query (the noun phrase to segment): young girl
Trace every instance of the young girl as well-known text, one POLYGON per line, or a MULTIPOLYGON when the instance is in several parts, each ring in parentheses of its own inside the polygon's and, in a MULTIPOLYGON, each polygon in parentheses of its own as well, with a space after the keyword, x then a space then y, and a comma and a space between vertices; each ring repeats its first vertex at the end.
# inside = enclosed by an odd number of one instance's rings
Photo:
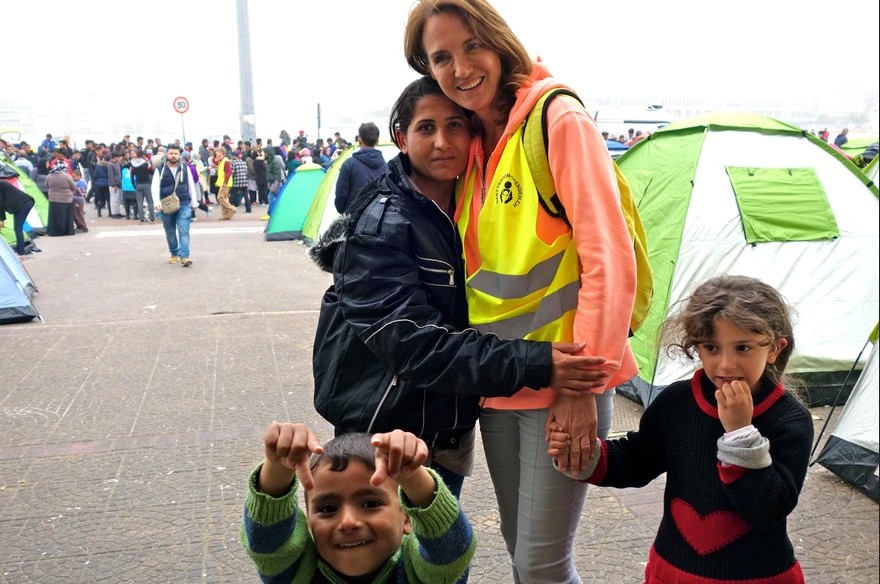
MULTIPOLYGON (((689 360, 698 357, 703 367, 690 379, 667 386, 643 414, 639 429, 616 441, 600 441, 600 452, 577 478, 598 485, 617 487, 642 487, 666 471, 664 514, 646 567, 646 583, 716 584, 729 583, 793 584, 805 582, 786 531, 786 518, 796 506, 807 471, 813 428, 809 412, 784 386, 783 373, 794 346, 789 307, 777 291, 761 281, 743 276, 718 275, 698 287, 679 313, 667 323, 667 334, 675 340, 668 347, 680 349, 689 360)), ((568 446, 568 433, 551 431, 549 455, 558 457, 568 446)))

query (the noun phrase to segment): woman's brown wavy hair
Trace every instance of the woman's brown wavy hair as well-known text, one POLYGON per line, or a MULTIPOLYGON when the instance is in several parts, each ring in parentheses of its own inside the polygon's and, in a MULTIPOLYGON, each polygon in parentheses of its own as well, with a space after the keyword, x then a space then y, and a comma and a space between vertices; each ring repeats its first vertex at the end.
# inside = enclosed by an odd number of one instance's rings
POLYGON ((495 8, 485 0, 416 0, 410 11, 404 34, 404 51, 408 64, 416 71, 424 75, 432 75, 429 58, 424 49, 423 35, 426 23, 432 16, 443 13, 458 15, 471 29, 478 40, 500 56, 502 71, 500 86, 495 104, 499 114, 498 122, 505 122, 515 101, 515 94, 518 89, 528 84, 533 64, 524 46, 495 8))

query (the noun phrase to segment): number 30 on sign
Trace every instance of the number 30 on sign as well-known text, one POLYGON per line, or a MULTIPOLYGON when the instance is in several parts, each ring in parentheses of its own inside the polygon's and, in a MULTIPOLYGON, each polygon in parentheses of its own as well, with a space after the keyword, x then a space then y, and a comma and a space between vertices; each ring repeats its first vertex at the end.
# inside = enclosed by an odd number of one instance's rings
POLYGON ((183 114, 187 112, 189 108, 189 103, 187 99, 182 96, 177 96, 173 101, 173 106, 175 111, 180 114, 183 114))

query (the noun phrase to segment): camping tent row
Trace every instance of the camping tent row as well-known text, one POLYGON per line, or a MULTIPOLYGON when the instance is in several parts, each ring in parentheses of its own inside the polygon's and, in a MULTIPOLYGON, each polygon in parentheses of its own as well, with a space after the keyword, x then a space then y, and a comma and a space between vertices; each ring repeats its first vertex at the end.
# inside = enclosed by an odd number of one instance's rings
MULTIPOLYGON (((0 180, 4 180, 28 194, 34 199, 35 203, 26 220, 24 228, 26 238, 30 239, 33 235, 43 235, 46 231, 45 226, 48 221, 48 200, 46 196, 24 170, 17 166, 8 158, 0 156, 0 180)), ((7 214, 4 220, 4 227, 0 228, 0 237, 13 246, 16 241, 13 226, 13 217, 7 214)))
MULTIPOLYGON (((266 229, 265 241, 293 240, 298 239, 310 244, 338 217, 334 202, 336 185, 343 162, 359 150, 359 146, 347 149, 335 159, 326 172, 318 164, 306 164, 301 166, 287 178, 270 210, 270 217, 266 229)), ((377 147, 387 162, 400 152, 396 146, 390 143, 380 143, 377 147)))
POLYGON ((658 341, 662 323, 698 284, 720 273, 757 277, 779 290, 796 309, 795 350, 787 370, 805 380, 811 406, 830 402, 864 342, 864 330, 878 319, 878 249, 878 190, 871 180, 834 148, 798 128, 770 118, 749 114, 720 113, 677 121, 636 144, 617 160, 629 183, 644 225, 653 277, 654 301, 646 321, 630 341, 641 372, 620 390, 624 395, 647 405, 665 385, 692 376, 696 364, 668 356, 658 341))

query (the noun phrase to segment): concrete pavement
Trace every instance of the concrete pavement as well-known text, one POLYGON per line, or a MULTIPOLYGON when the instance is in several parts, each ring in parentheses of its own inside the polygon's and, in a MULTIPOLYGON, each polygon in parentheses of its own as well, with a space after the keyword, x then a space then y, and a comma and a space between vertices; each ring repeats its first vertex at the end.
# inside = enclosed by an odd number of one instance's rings
MULTIPOLYGON (((311 350, 320 296, 331 280, 307 260, 304 246, 294 242, 264 242, 259 208, 224 222, 200 213, 192 228, 192 268, 169 265, 161 225, 96 217, 88 205, 89 234, 36 240, 44 251, 24 263, 40 290, 34 301, 45 321, 0 326, 0 507, 0 582, 176 582, 255 582, 255 572, 237 541, 246 475, 261 459, 260 435, 271 420, 302 420, 327 439, 333 433, 312 408, 311 350)), ((810 584, 874 584, 878 577, 878 506, 818 465, 811 468, 799 505, 789 521, 790 534, 810 584)), ((577 563, 585 582, 638 583, 661 514, 663 479, 640 490, 591 488, 576 542, 577 563)), ((494 495, 480 455, 476 474, 465 483, 463 501, 480 541, 470 581, 476 584, 512 582, 499 530, 494 495)), ((613 432, 636 428, 641 408, 618 396, 613 432)), ((818 430, 829 408, 813 409, 818 430)))

